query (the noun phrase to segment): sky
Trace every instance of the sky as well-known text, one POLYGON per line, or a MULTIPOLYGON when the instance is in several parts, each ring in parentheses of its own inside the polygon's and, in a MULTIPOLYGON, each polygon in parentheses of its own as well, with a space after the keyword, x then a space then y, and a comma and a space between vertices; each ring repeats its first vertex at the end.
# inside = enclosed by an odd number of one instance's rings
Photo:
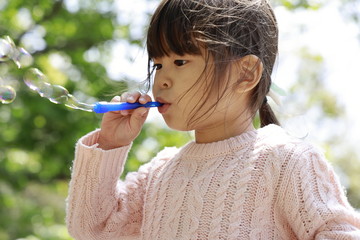
MULTIPOLYGON (((340 125, 349 127, 346 139, 356 144, 360 139, 360 114, 358 104, 356 100, 359 94, 360 84, 358 70, 360 66, 360 34, 359 27, 340 13, 340 0, 328 0, 323 7, 315 11, 304 10, 289 11, 283 7, 276 7, 275 12, 278 22, 280 32, 279 45, 279 54, 277 65, 274 71, 273 80, 277 85, 286 90, 297 80, 296 73, 300 65, 298 54, 300 49, 304 47, 310 50, 312 54, 320 54, 324 60, 324 70, 323 74, 326 82, 326 87, 337 96, 337 100, 345 107, 346 116, 336 129, 342 132, 340 125)), ((144 49, 131 46, 125 41, 119 41, 114 47, 112 60, 108 66, 108 73, 111 78, 116 79, 130 78, 140 81, 145 79, 146 75, 147 57, 144 49)), ((122 13, 118 20, 122 22, 128 22, 132 24, 131 34, 136 37, 144 37, 144 28, 148 25, 143 13, 152 13, 158 1, 151 1, 144 4, 144 0, 133 0, 134 4, 121 4, 120 0, 116 6, 122 13)), ((326 136, 328 132, 327 126, 322 128, 325 133, 321 134, 317 133, 318 126, 310 122, 307 128, 310 136, 317 140, 316 136, 326 136)), ((150 120, 162 119, 155 111, 151 111, 150 120)), ((306 116, 313 113, 305 113, 305 119, 311 120, 311 116, 306 116)), ((358 9, 360 13, 360 6, 357 4, 358 9)))

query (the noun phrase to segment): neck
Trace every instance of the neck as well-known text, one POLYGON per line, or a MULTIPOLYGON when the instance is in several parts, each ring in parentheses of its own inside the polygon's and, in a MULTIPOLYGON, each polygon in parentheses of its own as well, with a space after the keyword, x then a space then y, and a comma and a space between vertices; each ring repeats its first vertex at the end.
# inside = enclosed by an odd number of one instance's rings
POLYGON ((220 141, 234 137, 240 135, 245 132, 255 129, 252 122, 252 118, 249 118, 249 119, 242 122, 237 121, 229 122, 216 126, 209 127, 200 129, 195 129, 195 139, 196 143, 208 143, 220 141))

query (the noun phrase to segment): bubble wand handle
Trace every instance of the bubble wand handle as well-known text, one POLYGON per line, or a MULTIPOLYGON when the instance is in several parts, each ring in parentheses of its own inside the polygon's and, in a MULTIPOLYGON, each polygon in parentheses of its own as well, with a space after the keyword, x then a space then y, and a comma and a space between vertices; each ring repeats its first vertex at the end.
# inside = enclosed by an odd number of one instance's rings
POLYGON ((128 110, 135 109, 140 107, 144 107, 148 108, 153 107, 159 107, 163 105, 162 103, 156 102, 148 102, 144 104, 139 103, 137 102, 133 103, 121 102, 123 103, 115 102, 98 102, 94 104, 93 111, 96 113, 105 113, 111 111, 128 110))

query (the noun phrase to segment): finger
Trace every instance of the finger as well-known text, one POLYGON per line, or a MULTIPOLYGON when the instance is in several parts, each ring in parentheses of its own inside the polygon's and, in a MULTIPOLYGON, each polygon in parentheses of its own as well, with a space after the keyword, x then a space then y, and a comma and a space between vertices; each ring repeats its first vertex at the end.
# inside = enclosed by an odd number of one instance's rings
POLYGON ((131 117, 131 121, 136 124, 142 125, 146 119, 149 111, 149 109, 144 107, 141 107, 134 110, 133 111, 131 117))
POLYGON ((130 110, 120 110, 122 111, 118 111, 120 112, 122 116, 128 116, 130 114, 130 110))
POLYGON ((151 101, 151 97, 150 96, 146 94, 142 94, 139 99, 139 102, 142 104, 144 104, 151 101))
POLYGON ((130 103, 133 103, 138 101, 141 95, 140 92, 131 92, 133 93, 129 93, 127 96, 126 101, 130 103))
MULTIPOLYGON (((114 103, 119 102, 121 101, 121 97, 119 96, 114 96, 111 100, 110 102, 114 103)), ((119 114, 119 111, 111 111, 108 113, 112 113, 119 114)), ((107 114, 106 112, 105 115, 107 114)))
POLYGON ((121 101, 121 97, 120 96, 116 96, 112 98, 111 102, 120 102, 121 101))
POLYGON ((122 102, 126 102, 126 100, 129 94, 128 92, 125 92, 121 94, 120 101, 122 102))

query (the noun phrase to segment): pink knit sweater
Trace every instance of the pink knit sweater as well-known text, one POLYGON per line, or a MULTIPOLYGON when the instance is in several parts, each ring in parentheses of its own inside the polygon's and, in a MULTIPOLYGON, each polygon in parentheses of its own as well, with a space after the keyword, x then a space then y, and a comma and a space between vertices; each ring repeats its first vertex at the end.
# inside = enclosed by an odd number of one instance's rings
POLYGON ((130 146, 107 151, 97 148, 98 131, 93 132, 81 139, 77 145, 75 158, 67 203, 67 224, 70 234, 78 240, 127 239, 165 240, 180 239, 312 239, 360 239, 360 217, 349 204, 336 176, 322 154, 312 146, 302 141, 290 137, 279 127, 271 125, 261 129, 252 131, 227 140, 206 144, 189 143, 180 149, 167 148, 161 152, 150 162, 140 167, 138 172, 129 174, 124 182, 119 180, 130 146))

